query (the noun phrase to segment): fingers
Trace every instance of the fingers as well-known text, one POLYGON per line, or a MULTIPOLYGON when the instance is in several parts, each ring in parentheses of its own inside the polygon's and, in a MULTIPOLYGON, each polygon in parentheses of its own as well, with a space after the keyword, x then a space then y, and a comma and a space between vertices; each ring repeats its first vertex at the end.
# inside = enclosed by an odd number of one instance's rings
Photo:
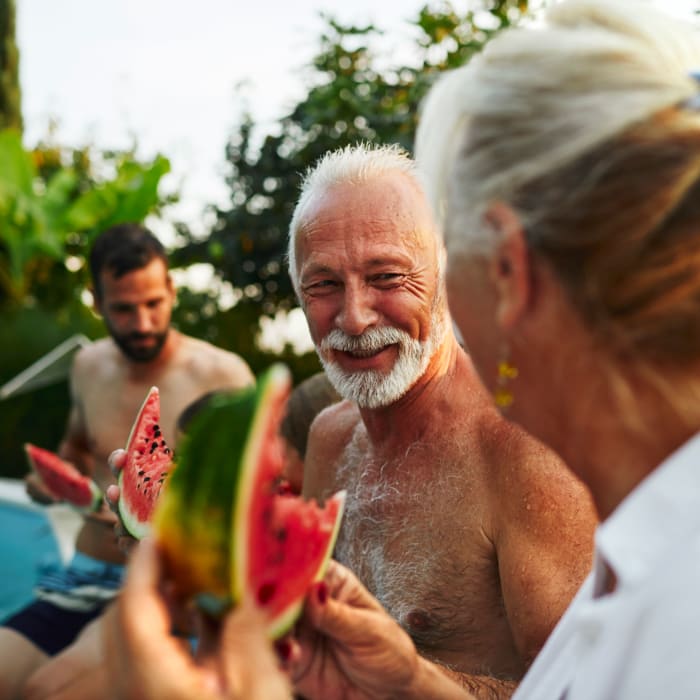
POLYGON ((30 498, 35 501, 42 504, 50 504, 58 501, 48 490, 39 476, 35 472, 31 472, 25 476, 25 489, 30 498))
POLYGON ((243 602, 225 618, 220 638, 219 663, 219 672, 226 690, 234 693, 236 697, 258 700, 287 700, 290 696, 290 684, 278 666, 278 661, 266 633, 264 615, 250 602, 243 602))
POLYGON ((108 464, 114 476, 117 477, 122 468, 125 466, 127 454, 126 450, 122 449, 115 449, 110 455, 108 459, 108 464))
POLYGON ((118 507, 118 503, 120 494, 120 488, 115 484, 111 484, 113 485, 108 486, 105 492, 106 499, 111 509, 115 512, 118 507))
POLYGON ((140 541, 140 546, 135 549, 125 580, 122 597, 128 599, 127 604, 132 604, 132 598, 136 598, 137 604, 142 592, 157 592, 159 582, 161 574, 161 564, 156 545, 152 538, 147 537, 140 541))
POLYGON ((349 570, 336 562, 331 562, 324 580, 314 585, 307 597, 304 618, 316 631, 342 645, 350 646, 367 636, 368 626, 387 621, 391 623, 388 627, 392 627, 393 621, 378 602, 349 570))
MULTIPOLYGON (((356 608, 380 611, 384 610, 381 605, 362 584, 356 576, 348 569, 336 561, 331 559, 322 583, 326 586, 326 596, 344 602, 356 608)), ((325 593, 322 593, 324 586, 316 584, 314 598, 322 598, 325 593)), ((319 600, 320 604, 326 601, 319 600)))
POLYGON ((105 492, 105 500, 114 516, 116 516, 116 521, 114 527, 114 533, 117 541, 117 545, 121 552, 129 556, 134 547, 139 541, 128 533, 122 522, 119 510, 119 506, 120 488, 115 484, 108 486, 105 492))

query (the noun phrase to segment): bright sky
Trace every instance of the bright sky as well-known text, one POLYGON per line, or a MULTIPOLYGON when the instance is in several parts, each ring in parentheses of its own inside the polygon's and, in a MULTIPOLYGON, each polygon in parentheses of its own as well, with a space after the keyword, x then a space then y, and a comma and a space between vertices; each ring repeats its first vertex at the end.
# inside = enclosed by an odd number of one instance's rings
MULTIPOLYGON (((189 0, 16 0, 25 139, 29 145, 46 135, 50 119, 58 123, 57 139, 61 144, 80 146, 90 143, 101 149, 129 147, 135 139, 142 157, 151 157, 158 151, 170 158, 173 171, 168 182, 181 191, 182 202, 175 214, 202 231, 201 214, 205 203, 225 204, 227 191, 224 182, 224 149, 227 138, 245 106, 233 93, 237 84, 245 84, 243 94, 256 121, 272 126, 305 92, 304 69, 318 48, 318 37, 324 25, 319 15, 321 11, 345 23, 373 23, 386 32, 377 50, 395 60, 411 60, 413 29, 410 24, 427 0, 189 0)), ((655 0, 665 8, 684 13, 699 5, 698 0, 655 0)), ((469 0, 457 0, 452 4, 461 11, 470 5, 469 0)))
POLYGON ((239 83, 256 119, 272 123, 304 94, 303 69, 317 49, 322 23, 318 12, 324 11, 343 21, 373 22, 387 30, 387 42, 395 46, 405 41, 411 30, 408 20, 417 16, 422 0, 355 0, 341 3, 330 0, 195 0, 17 0, 18 41, 20 48, 20 73, 28 144, 45 135, 49 118, 57 119, 59 141, 79 145, 90 141, 100 147, 128 146, 135 137, 144 156, 160 151, 169 157, 183 193, 185 218, 195 224, 203 203, 226 202, 222 172, 226 139, 245 105, 233 93, 239 83))
MULTIPOLYGON (((372 23, 385 30, 387 52, 412 46, 410 20, 416 18, 423 0, 354 0, 340 3, 335 0, 195 0, 17 0, 17 31, 26 143, 32 144, 46 135, 50 119, 58 123, 57 139, 61 144, 82 145, 90 143, 102 149, 128 147, 135 140, 143 158, 161 152, 170 159, 173 173, 163 182, 179 189, 182 201, 172 214, 187 221, 196 230, 203 230, 201 214, 205 204, 227 204, 227 190, 224 183, 224 149, 229 134, 246 106, 264 128, 286 113, 305 92, 304 69, 317 50, 324 12, 343 22, 372 23), (243 85, 244 103, 235 94, 236 85, 243 85)), ((309 347, 305 324, 296 322, 291 335, 301 347, 309 347)), ((280 335, 279 323, 263 329, 270 342, 280 335)), ((168 228, 153 227, 167 242, 168 228)), ((205 273, 194 277, 201 283, 210 277, 205 273)))

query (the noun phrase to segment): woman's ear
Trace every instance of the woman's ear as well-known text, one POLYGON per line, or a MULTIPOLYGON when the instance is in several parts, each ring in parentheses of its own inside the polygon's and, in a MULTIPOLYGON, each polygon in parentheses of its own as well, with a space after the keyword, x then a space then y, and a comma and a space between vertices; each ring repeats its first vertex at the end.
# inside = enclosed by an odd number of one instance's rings
POLYGON ((499 241, 490 263, 490 276, 497 294, 496 319, 502 328, 509 329, 515 326, 521 319, 528 306, 532 294, 530 261, 523 226, 515 211, 504 202, 496 202, 490 206, 486 214, 486 220, 493 227, 499 241))

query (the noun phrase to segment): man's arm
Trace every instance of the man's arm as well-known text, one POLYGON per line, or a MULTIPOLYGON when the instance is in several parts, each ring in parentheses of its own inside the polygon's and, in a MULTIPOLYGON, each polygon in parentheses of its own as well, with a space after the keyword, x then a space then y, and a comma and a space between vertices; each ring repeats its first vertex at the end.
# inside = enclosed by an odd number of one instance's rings
MULTIPOLYGON (((71 405, 64 435, 58 447, 57 452, 61 458, 72 463, 82 472, 90 475, 92 470, 92 457, 89 450, 87 437, 80 404, 76 394, 74 374, 75 368, 75 363, 71 372, 70 382, 71 405)), ((40 476, 31 470, 25 477, 25 488, 30 498, 39 503, 46 504, 56 503, 56 499, 47 489, 40 476)))
POLYGON ((71 405, 65 431, 58 448, 58 454, 64 459, 72 463, 83 473, 92 476, 94 469, 94 459, 91 453, 80 390, 82 366, 84 359, 84 353, 82 352, 76 355, 71 371, 69 382, 71 405))
POLYGON ((517 688, 518 682, 513 680, 501 680, 493 677, 481 675, 474 675, 453 671, 439 664, 439 662, 433 662, 439 670, 456 683, 462 688, 468 691, 472 696, 478 700, 508 700, 513 694, 517 688))
POLYGON ((79 470, 85 474, 91 475, 93 470, 93 458, 89 448, 89 444, 80 406, 74 397, 70 411, 65 432, 58 448, 58 454, 64 459, 74 464, 79 470))
POLYGON ((493 491, 494 536, 504 604, 516 647, 527 666, 532 662, 590 570, 592 561, 593 537, 597 519, 589 492, 557 458, 538 443, 526 437, 520 444, 522 450, 501 473, 499 487, 493 491))

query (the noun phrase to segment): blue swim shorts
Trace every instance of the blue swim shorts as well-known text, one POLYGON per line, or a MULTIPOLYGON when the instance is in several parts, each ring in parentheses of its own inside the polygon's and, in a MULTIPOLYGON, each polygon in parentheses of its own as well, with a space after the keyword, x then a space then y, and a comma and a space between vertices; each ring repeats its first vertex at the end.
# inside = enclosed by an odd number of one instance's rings
POLYGON ((72 642, 86 625, 101 614, 106 605, 116 596, 121 585, 124 573, 124 566, 106 563, 77 552, 68 566, 52 565, 42 569, 39 580, 34 590, 35 600, 5 621, 3 626, 19 632, 48 655, 55 655, 72 642))

